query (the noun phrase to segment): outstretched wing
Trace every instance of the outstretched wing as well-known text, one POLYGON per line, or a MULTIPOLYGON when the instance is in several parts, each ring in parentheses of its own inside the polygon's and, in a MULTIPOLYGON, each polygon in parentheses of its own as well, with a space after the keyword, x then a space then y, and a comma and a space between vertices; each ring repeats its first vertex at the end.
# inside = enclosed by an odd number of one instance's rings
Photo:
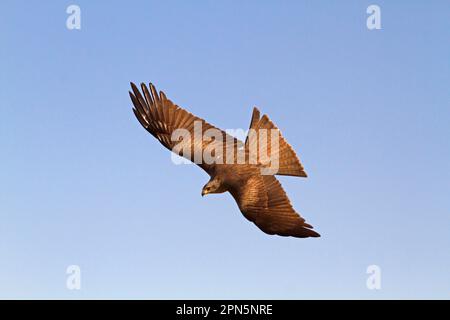
POLYGON ((214 169, 215 163, 226 162, 226 151, 219 152, 215 152, 213 143, 219 143, 216 151, 221 147, 225 150, 235 150, 243 146, 242 142, 211 125, 204 120, 192 114, 176 105, 170 100, 166 96, 162 91, 158 93, 155 87, 150 83, 149 90, 145 84, 141 84, 142 95, 134 83, 130 83, 133 91, 129 93, 134 106, 133 111, 136 117, 143 127, 167 148, 175 153, 184 157, 198 165, 210 174, 214 169), (213 161, 203 158, 205 148, 209 147, 210 154, 214 157, 224 157, 219 162, 217 158, 213 161), (204 139, 205 136, 210 137, 210 139, 204 139))
POLYGON ((231 192, 245 217, 254 223, 264 232, 268 234, 276 234, 282 236, 290 236, 302 238, 311 237, 321 237, 318 233, 312 230, 313 227, 306 222, 293 208, 288 198, 279 181, 273 175, 262 175, 258 176, 254 176, 248 180, 248 183, 236 192, 231 192))

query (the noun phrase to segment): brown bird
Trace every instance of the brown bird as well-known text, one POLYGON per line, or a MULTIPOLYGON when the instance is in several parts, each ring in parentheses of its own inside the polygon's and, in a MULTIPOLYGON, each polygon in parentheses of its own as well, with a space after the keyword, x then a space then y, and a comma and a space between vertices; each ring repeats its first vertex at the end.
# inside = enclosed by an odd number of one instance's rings
POLYGON ((173 103, 162 91, 158 92, 151 82, 148 89, 145 84, 141 84, 142 95, 135 84, 131 83, 132 89, 129 93, 134 106, 133 111, 141 125, 167 148, 195 163, 207 172, 211 178, 202 190, 202 196, 207 194, 228 192, 232 195, 244 217, 255 224, 264 232, 271 235, 290 236, 301 238, 320 236, 293 208, 279 181, 273 175, 285 175, 303 177, 307 176, 295 152, 282 136, 279 130, 265 114, 261 117, 258 109, 254 108, 249 132, 256 133, 252 136, 248 135, 245 143, 216 128, 173 103), (278 137, 271 137, 266 140, 277 144, 261 143, 264 130, 278 133, 278 137), (211 139, 195 139, 196 129, 202 138, 213 132, 211 139), (274 155, 269 162, 260 155, 265 153, 274 155), (200 156, 209 153, 214 161, 207 161, 200 156), (259 148, 260 153, 252 157, 252 150, 259 148), (277 164, 276 170, 271 172, 270 167, 273 163, 277 164))

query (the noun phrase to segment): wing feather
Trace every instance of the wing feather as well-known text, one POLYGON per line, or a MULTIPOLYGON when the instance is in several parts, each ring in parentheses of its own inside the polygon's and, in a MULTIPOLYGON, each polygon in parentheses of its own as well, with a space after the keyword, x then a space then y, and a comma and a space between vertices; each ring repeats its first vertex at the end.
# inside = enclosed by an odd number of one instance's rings
MULTIPOLYGON (((162 91, 158 93, 154 85, 150 83, 148 89, 145 84, 141 84, 142 95, 135 83, 131 83, 132 92, 128 92, 134 106, 133 111, 140 124, 162 144, 170 150, 174 148, 179 141, 172 141, 172 134, 178 129, 184 129, 188 131, 191 137, 190 153, 181 154, 190 161, 194 161, 194 151, 203 152, 209 142, 204 142, 203 139, 194 139, 194 129, 196 121, 201 125, 202 133, 202 137, 207 129, 215 129, 222 137, 224 141, 232 140, 235 150, 244 144, 235 138, 230 136, 225 132, 211 125, 204 120, 192 114, 176 105, 170 100, 166 96, 162 91)), ((202 161, 202 163, 196 163, 202 168, 209 173, 213 171, 214 164, 207 164, 202 161)), ((224 149, 222 155, 226 155, 224 149)), ((236 155, 237 151, 232 154, 236 155)))
POLYGON ((318 233, 312 230, 313 227, 304 220, 294 209, 280 183, 273 175, 255 175, 248 179, 248 182, 238 190, 231 192, 244 216, 249 220, 256 224, 262 231, 268 234, 276 234, 282 236, 290 236, 302 238, 311 237, 320 237, 318 233))

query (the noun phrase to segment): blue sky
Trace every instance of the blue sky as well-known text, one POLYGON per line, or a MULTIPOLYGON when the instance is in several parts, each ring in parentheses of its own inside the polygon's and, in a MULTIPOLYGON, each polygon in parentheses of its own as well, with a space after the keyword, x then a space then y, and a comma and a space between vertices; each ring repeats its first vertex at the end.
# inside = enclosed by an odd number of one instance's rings
POLYGON ((0 142, 1 150, 0 189, 0 298, 244 298, 331 299, 450 298, 450 126, 450 5, 449 1, 170 1, 163 3, 148 1, 107 2, 103 1, 2 1, 0 5, 0 142), (201 197, 199 192, 209 177, 195 166, 175 166, 170 160, 170 153, 140 127, 133 115, 128 94, 129 82, 155 82, 174 102, 221 128, 247 128, 254 104, 270 116, 299 155, 309 175, 308 179, 281 177, 281 181, 296 208, 323 236, 317 239, 301 239, 267 236, 243 218, 230 194, 201 197), (382 30, 369 31, 366 26, 366 8, 373 3, 381 7, 382 30), (375 264, 382 268, 381 290, 366 289, 366 267, 375 264), (81 7, 81 30, 66 29, 66 8, 72 3, 81 7), (66 268, 70 265, 80 265, 82 290, 66 289, 66 268))

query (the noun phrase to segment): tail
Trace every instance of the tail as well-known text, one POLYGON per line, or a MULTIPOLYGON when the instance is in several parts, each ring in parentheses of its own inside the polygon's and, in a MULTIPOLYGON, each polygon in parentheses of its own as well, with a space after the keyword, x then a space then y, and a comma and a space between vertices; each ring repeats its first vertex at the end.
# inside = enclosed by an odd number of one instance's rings
POLYGON ((278 168, 277 175, 283 175, 303 177, 308 177, 296 154, 292 148, 286 141, 279 130, 268 117, 267 115, 260 116, 259 110, 255 107, 253 111, 250 127, 250 132, 254 131, 256 139, 249 139, 250 133, 246 140, 246 149, 256 150, 257 145, 260 149, 258 154, 262 154, 275 156, 278 163, 278 168), (268 130, 277 130, 279 134, 278 149, 278 153, 272 155, 271 150, 271 143, 258 143, 259 138, 260 136, 258 131, 262 129, 268 130))

